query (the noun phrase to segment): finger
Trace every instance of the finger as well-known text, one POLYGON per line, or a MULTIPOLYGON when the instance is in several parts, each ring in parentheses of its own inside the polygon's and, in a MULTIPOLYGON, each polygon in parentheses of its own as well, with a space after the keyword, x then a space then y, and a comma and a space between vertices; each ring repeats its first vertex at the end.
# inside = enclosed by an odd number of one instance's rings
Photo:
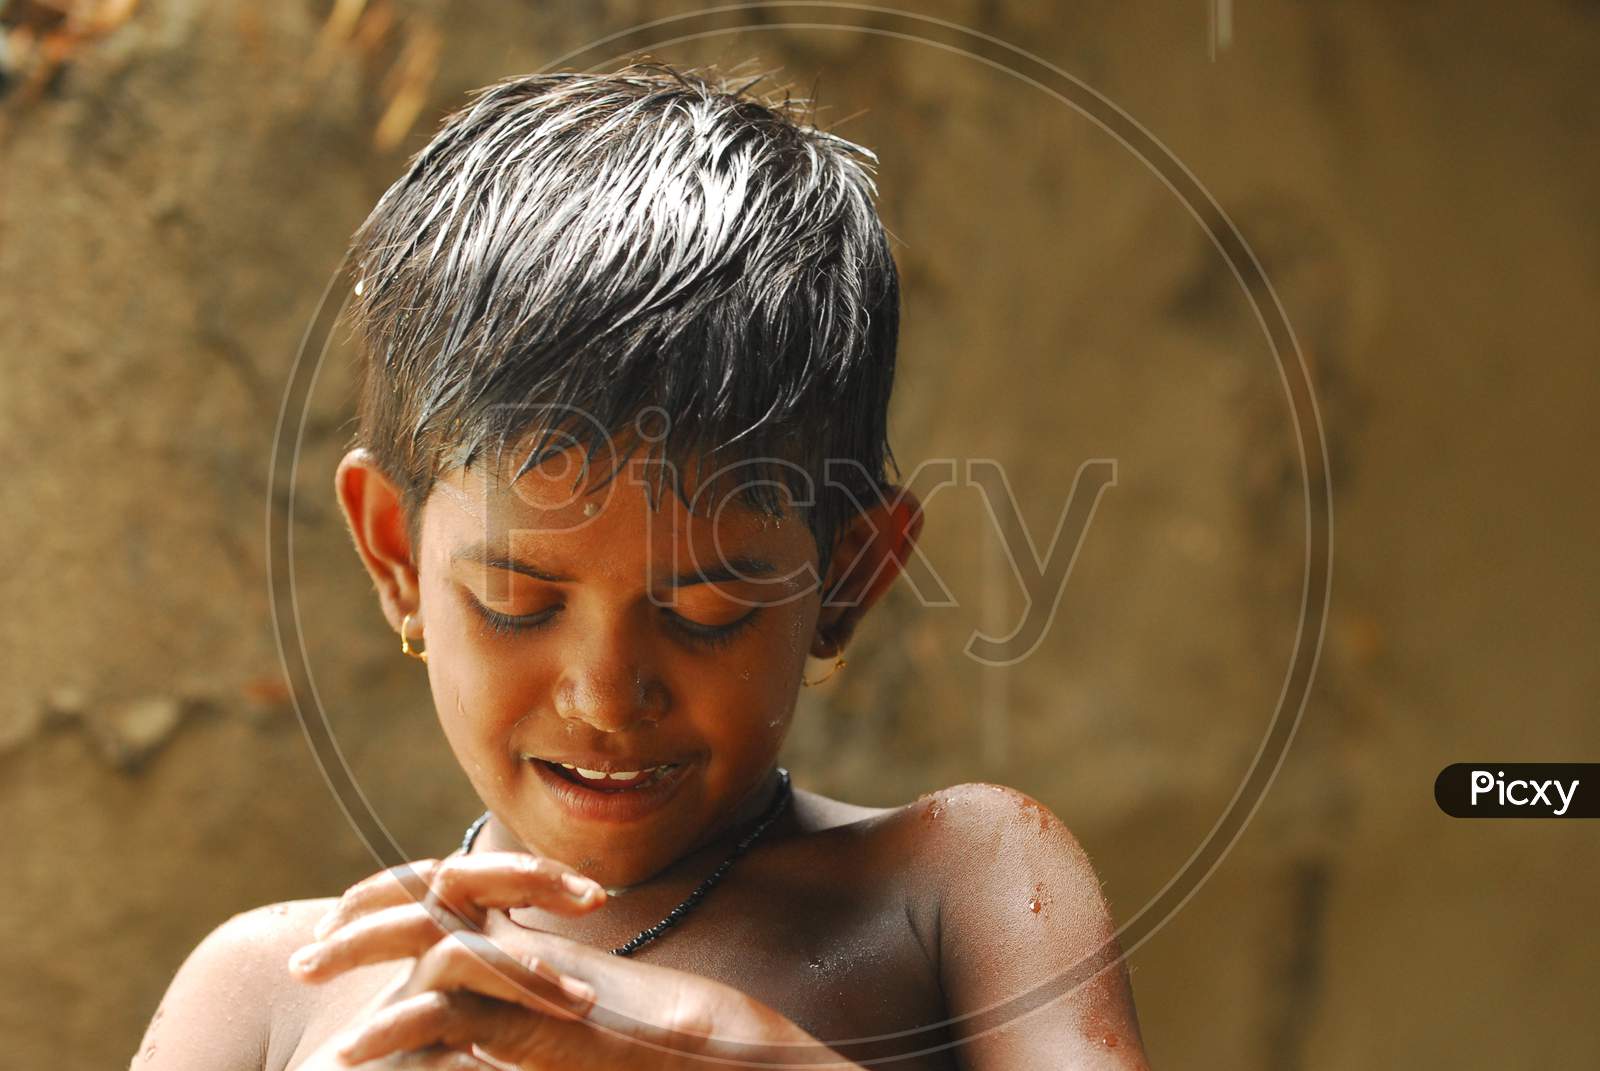
POLYGON ((371 1065, 375 1070, 380 1068, 384 1071, 507 1071, 502 1065, 492 1064, 466 1050, 456 1050, 440 1047, 432 1047, 427 1049, 394 1054, 380 1064, 371 1065))
POLYGON ((464 931, 450 934, 435 943, 421 958, 396 996, 403 997, 429 990, 440 991, 468 990, 560 1019, 582 1019, 593 1008, 596 997, 595 988, 585 980, 562 970, 545 958, 510 955, 483 934, 464 931))
POLYGON ((332 932, 326 939, 303 946, 289 960, 290 969, 303 981, 319 983, 358 967, 399 959, 421 957, 446 934, 460 927, 460 922, 439 914, 431 905, 412 903, 386 908, 356 919, 332 932))
POLYGON ((314 929, 313 936, 319 940, 361 915, 400 904, 430 900, 472 925, 481 925, 487 908, 535 906, 570 915, 594 909, 607 899, 603 887, 557 860, 516 852, 486 852, 442 861, 430 859, 405 864, 380 872, 351 887, 314 929))
MULTIPOLYGON (((424 1049, 392 1054, 380 1062, 363 1065, 375 1071, 479 1071, 519 1071, 504 1064, 492 1063, 483 1056, 465 1049, 453 1049, 436 1046, 424 1049)), ((346 1062, 341 1059, 336 1066, 344 1066, 346 1062)))
POLYGON ((319 940, 358 917, 388 907, 424 900, 428 894, 434 875, 441 864, 438 859, 429 859, 400 865, 378 873, 350 887, 331 910, 318 922, 313 935, 319 940))
POLYGON ((510 1038, 518 1037, 521 1045, 532 1046, 540 1026, 526 1010, 469 993, 429 991, 392 1005, 377 1013, 338 1045, 338 1054, 345 1063, 355 1064, 395 1054, 437 1047, 466 1051, 475 1043, 487 1049, 503 1049, 510 1038))
POLYGON ((440 865, 431 878, 431 896, 442 905, 470 916, 481 926, 483 911, 496 908, 537 907, 574 916, 604 904, 607 895, 601 885, 556 860, 524 853, 494 852, 453 858, 440 865))

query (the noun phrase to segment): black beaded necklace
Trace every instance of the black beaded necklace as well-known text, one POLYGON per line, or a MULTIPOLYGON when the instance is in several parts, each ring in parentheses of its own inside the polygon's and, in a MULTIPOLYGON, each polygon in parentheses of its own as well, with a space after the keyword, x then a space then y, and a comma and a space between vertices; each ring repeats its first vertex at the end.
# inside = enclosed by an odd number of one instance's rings
MULTIPOLYGON (((709 891, 723 878, 738 858, 745 852, 779 815, 792 795, 789 773, 784 767, 777 767, 780 783, 774 800, 752 830, 741 840, 719 866, 661 920, 618 947, 610 950, 613 955, 628 956, 644 945, 656 939, 679 922, 690 910, 701 902, 709 891)), ((490 817, 489 812, 485 812, 468 827, 462 841, 460 851, 464 856, 469 853, 478 833, 490 817)))

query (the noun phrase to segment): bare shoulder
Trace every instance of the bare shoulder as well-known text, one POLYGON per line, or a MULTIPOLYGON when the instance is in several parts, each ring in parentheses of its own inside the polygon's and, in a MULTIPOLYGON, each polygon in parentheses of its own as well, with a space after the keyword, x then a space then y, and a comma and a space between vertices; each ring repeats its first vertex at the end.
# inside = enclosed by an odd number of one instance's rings
POLYGON ((150 1023, 132 1067, 137 1071, 254 1071, 281 1066, 293 1046, 310 1005, 308 991, 288 974, 287 959, 296 948, 310 940, 315 923, 336 901, 330 898, 273 904, 238 914, 215 928, 192 951, 178 971, 150 1023))
MULTIPOLYGON (((962 882, 976 866, 1004 863, 1009 871, 1030 866, 1046 869, 1056 883, 1068 877, 1098 893, 1099 884, 1088 856, 1066 824, 1041 802, 1015 788, 989 783, 964 783, 924 794, 902 806, 877 808, 861 806, 796 789, 794 799, 801 826, 809 833, 849 831, 870 842, 873 854, 911 864, 907 869, 927 884, 938 878, 941 887, 951 881, 962 882)), ((1094 906, 1104 907, 1096 895, 1094 906)))
POLYGON ((997 784, 977 782, 959 784, 925 794, 900 807, 873 812, 872 819, 889 836, 905 839, 925 872, 959 880, 970 876, 975 867, 1005 864, 1007 871, 1025 870, 1032 866, 1049 870, 1054 879, 1070 878, 1099 887, 1090 859, 1065 822, 1043 803, 1015 788, 997 784))
POLYGON ((853 826, 894 813, 898 808, 875 808, 847 803, 812 791, 796 788, 793 792, 792 800, 798 826, 806 833, 816 833, 853 826))
POLYGON ((935 901, 939 982, 951 1017, 973 1016, 961 1029, 974 1031, 963 1048, 965 1064, 974 1069, 1071 1064, 1088 1068, 1147 1068, 1115 924, 1090 858, 1064 821, 1041 802, 1015 788, 989 783, 963 783, 924 795, 877 821, 917 876, 916 892, 935 901))

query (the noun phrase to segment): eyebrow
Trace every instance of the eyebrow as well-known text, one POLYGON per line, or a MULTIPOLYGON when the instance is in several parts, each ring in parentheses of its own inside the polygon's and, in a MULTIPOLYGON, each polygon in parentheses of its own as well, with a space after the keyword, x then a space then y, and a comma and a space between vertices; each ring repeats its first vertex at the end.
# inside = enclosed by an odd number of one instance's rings
POLYGON ((744 580, 753 577, 767 577, 777 573, 777 567, 768 560, 750 556, 735 556, 724 560, 715 567, 705 570, 695 570, 673 577, 669 583, 674 588, 706 583, 744 580))
MULTIPOLYGON (((701 584, 743 580, 755 577, 768 577, 777 573, 777 566, 767 559, 745 555, 724 559, 713 568, 692 570, 673 577, 668 581, 669 587, 678 588, 701 584)), ((515 572, 547 583, 574 583, 575 578, 544 569, 530 562, 493 554, 484 544, 476 544, 453 552, 449 558, 452 564, 458 561, 470 561, 487 567, 515 572)))
POLYGON ((467 561, 483 565, 491 568, 515 572, 543 581, 553 583, 573 583, 572 577, 550 572, 531 563, 494 554, 482 543, 453 551, 450 557, 450 562, 467 561))

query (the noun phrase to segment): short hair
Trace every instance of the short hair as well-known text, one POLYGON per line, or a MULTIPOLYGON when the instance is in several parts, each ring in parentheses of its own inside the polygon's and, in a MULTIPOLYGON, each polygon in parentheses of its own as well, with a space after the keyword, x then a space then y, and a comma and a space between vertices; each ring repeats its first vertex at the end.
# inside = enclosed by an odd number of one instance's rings
POLYGON ((415 540, 421 507, 441 473, 543 432, 516 470, 518 477, 563 445, 585 444, 588 458, 655 406, 666 414, 666 435, 652 448, 676 463, 740 464, 741 500, 775 516, 800 503, 825 569, 840 527, 895 466, 886 431, 899 322, 899 276, 875 205, 874 154, 816 126, 800 102, 762 100, 709 76, 650 63, 611 74, 556 73, 515 77, 482 89, 442 127, 377 203, 351 244, 357 286, 351 312, 363 348, 357 440, 399 486, 415 540))

